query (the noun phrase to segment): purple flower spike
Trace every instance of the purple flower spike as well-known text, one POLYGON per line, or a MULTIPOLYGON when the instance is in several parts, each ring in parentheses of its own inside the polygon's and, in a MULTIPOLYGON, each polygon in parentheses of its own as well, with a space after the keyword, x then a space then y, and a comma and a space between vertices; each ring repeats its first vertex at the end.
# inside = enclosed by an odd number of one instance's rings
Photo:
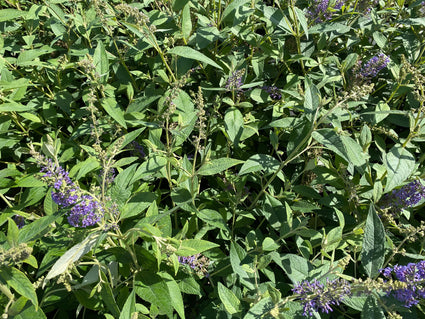
MULTIPOLYGON (((103 216, 104 210, 100 203, 93 198, 92 196, 83 194, 83 191, 71 180, 67 171, 50 160, 48 160, 46 165, 40 171, 45 173, 42 178, 49 186, 55 188, 52 192, 52 200, 61 207, 66 207, 73 206, 70 211, 68 217, 68 221, 71 226, 78 227, 87 227, 92 226, 99 222, 103 216)), ((109 171, 112 175, 108 174, 109 179, 113 179, 113 170, 109 171)))
POLYGON ((280 92, 278 87, 274 86, 264 86, 260 88, 266 91, 273 100, 281 100, 282 98, 282 96, 280 92))
POLYGON ((241 87, 243 83, 242 81, 242 77, 244 73, 244 70, 240 70, 232 73, 231 77, 230 75, 226 83, 225 88, 229 91, 241 91, 240 87, 241 87))
POLYGON ((389 207, 392 211, 399 212, 404 208, 412 207, 419 203, 425 196, 425 188, 420 181, 416 180, 398 189, 396 189, 389 193, 384 196, 381 201, 381 208, 385 208, 389 207))
POLYGON ((390 60, 387 56, 382 53, 379 54, 371 58, 367 63, 363 64, 363 65, 356 76, 357 77, 363 79, 370 79, 376 76, 379 72, 380 71, 386 67, 390 61, 390 60))
POLYGON ((307 11, 307 17, 311 20, 315 21, 316 23, 320 23, 330 19, 332 15, 328 10, 329 2, 329 0, 314 0, 307 11))
POLYGON ((314 312, 320 311, 326 313, 332 312, 333 310, 331 306, 340 304, 346 297, 351 296, 351 288, 349 283, 345 280, 341 279, 329 280, 327 278, 326 285, 316 280, 310 282, 307 280, 296 284, 292 290, 294 293, 299 295, 299 299, 303 302, 303 316, 312 316, 314 312))
POLYGON ((208 277, 208 269, 207 269, 210 262, 209 261, 205 256, 201 256, 201 254, 195 254, 197 255, 187 256, 177 256, 178 260, 181 265, 186 265, 188 266, 197 273, 204 276, 208 277))
POLYGON ((94 198, 89 195, 83 195, 80 202, 75 205, 72 209, 68 217, 68 221, 71 226, 78 227, 83 227, 83 228, 95 225, 97 223, 98 223, 103 215, 103 210, 101 206, 94 198))
POLYGON ((406 283, 405 288, 399 289, 395 289, 388 288, 387 295, 391 295, 395 298, 403 303, 405 307, 409 308, 414 305, 418 304, 420 300, 425 298, 425 288, 424 284, 425 276, 425 261, 421 261, 417 263, 410 263, 405 266, 395 265, 393 268, 389 267, 381 269, 381 273, 388 279, 395 277, 395 279, 400 281, 406 283))

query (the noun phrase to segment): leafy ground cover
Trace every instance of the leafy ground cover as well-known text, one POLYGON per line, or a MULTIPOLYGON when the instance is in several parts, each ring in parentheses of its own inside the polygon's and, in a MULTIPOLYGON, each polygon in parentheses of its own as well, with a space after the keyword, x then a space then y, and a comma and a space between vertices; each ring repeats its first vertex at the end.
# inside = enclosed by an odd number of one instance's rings
POLYGON ((0 195, 3 209, 0 217, 0 307, 4 318, 245 318, 423 318, 425 290, 424 231, 425 90, 424 85, 425 3, 420 1, 340 1, 176 0, 172 1, 62 0, 38 1, 0 0, 0 155, 0 195))

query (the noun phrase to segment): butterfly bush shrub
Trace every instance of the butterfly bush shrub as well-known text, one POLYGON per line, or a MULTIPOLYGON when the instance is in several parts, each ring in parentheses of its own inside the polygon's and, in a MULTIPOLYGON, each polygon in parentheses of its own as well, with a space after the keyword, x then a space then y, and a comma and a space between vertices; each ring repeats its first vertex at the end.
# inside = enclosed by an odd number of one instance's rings
POLYGON ((0 308, 3 318, 239 318, 418 318, 423 316, 424 156, 424 4, 417 1, 239 1, 235 0, 217 1, 0 1, 0 201, 0 308))

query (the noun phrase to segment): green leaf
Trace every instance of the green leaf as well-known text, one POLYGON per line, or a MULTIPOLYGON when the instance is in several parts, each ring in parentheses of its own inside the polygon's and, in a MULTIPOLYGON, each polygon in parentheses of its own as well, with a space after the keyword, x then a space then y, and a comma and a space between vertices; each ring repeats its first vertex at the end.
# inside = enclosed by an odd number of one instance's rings
POLYGON ((184 307, 182 295, 179 286, 172 276, 170 274, 163 272, 162 272, 158 274, 161 276, 165 282, 167 286, 169 295, 170 296, 170 300, 173 307, 177 312, 181 318, 185 319, 184 307))
POLYGON ((109 64, 107 54, 104 45, 102 41, 98 40, 98 43, 94 53, 93 60, 96 72, 100 77, 101 81, 101 83, 105 84, 107 83, 109 68, 109 64))
POLYGON ((377 31, 375 31, 372 36, 376 43, 381 49, 385 47, 386 45, 387 39, 381 32, 377 31))
POLYGON ((367 298, 366 296, 350 296, 350 298, 344 298, 343 303, 352 308, 359 311, 362 311, 363 308, 367 298))
POLYGON ((267 237, 263 240, 262 245, 262 249, 265 251, 272 251, 278 249, 280 247, 272 238, 268 237, 267 237))
POLYGON ((108 145, 108 151, 112 150, 117 146, 119 145, 121 147, 118 149, 122 149, 130 143, 134 141, 145 129, 145 127, 143 127, 138 129, 124 135, 123 137, 119 138, 113 142, 109 147, 108 145), (121 139, 123 138, 124 140, 121 139))
POLYGON ((307 39, 308 39, 308 23, 306 18, 302 10, 297 7, 295 7, 295 12, 298 20, 305 34, 307 39))
POLYGON ((358 59, 358 54, 356 53, 350 53, 344 60, 342 63, 342 72, 346 72, 353 67, 356 63, 358 59))
POLYGON ((7 103, 2 103, 0 106, 0 112, 22 112, 29 111, 34 109, 34 105, 25 105, 15 102, 11 102, 7 103))
POLYGON ((116 302, 113 291, 109 282, 103 272, 101 273, 102 279, 102 281, 100 294, 102 298, 103 303, 105 304, 107 308, 114 316, 114 318, 116 318, 120 317, 120 310, 116 302))
POLYGON ((384 262, 385 253, 384 249, 385 243, 385 230, 383 225, 381 221, 376 212, 373 204, 370 204, 369 211, 365 226, 363 242, 361 254, 361 262, 366 271, 367 275, 371 278, 375 278, 379 274, 379 270, 381 269, 384 262))
POLYGON ((359 167, 366 163, 366 159, 367 155, 363 151, 362 147, 351 138, 352 137, 342 135, 338 135, 337 132, 332 129, 320 129, 313 132, 312 136, 315 140, 336 153, 347 161, 347 162, 359 167))
POLYGON ((17 20, 15 19, 19 18, 23 16, 26 16, 28 12, 20 10, 14 9, 2 9, 4 10, 0 10, 0 22, 8 21, 13 20, 17 20))
POLYGON ((320 34, 329 32, 333 32, 341 34, 349 32, 351 29, 351 27, 341 23, 331 22, 326 22, 328 23, 323 23, 317 24, 310 28, 309 31, 310 34, 320 34))
POLYGON ((414 170, 416 165, 414 156, 408 151, 400 145, 394 145, 390 150, 388 154, 386 154, 384 163, 387 170, 386 184, 385 187, 384 192, 388 192, 392 190, 396 187, 402 184, 412 174, 414 170))
POLYGON ((314 113, 319 106, 320 102, 320 95, 319 91, 315 85, 307 78, 306 79, 305 84, 306 88, 304 98, 304 106, 305 110, 309 113, 314 113))
POLYGON ((90 172, 100 167, 100 163, 99 163, 97 158, 93 157, 88 157, 85 161, 81 162, 76 165, 70 170, 69 175, 76 181, 84 177, 90 172), (76 171, 78 171, 77 175, 76 171))
POLYGON ((242 113, 237 109, 235 108, 229 108, 226 112, 224 119, 226 131, 232 143, 237 147, 238 145, 243 132, 244 121, 242 113))
POLYGON ((228 313, 232 315, 240 312, 241 310, 241 303, 240 301, 232 291, 227 288, 220 282, 218 282, 218 291, 219 297, 225 308, 228 313))
POLYGON ((197 239, 186 239, 181 242, 180 245, 175 253, 176 255, 181 256, 191 256, 219 246, 220 245, 205 240, 197 239))
POLYGON ((109 115, 118 123, 125 128, 127 128, 124 117, 124 113, 119 106, 117 102, 114 98, 108 97, 102 100, 101 104, 102 106, 109 115))
POLYGON ((232 0, 231 2, 227 4, 224 10, 221 15, 221 21, 229 21, 233 22, 235 18, 236 14, 235 14, 238 10, 239 8, 243 6, 250 1, 248 0, 232 0))
POLYGON ((84 277, 81 283, 73 286, 72 288, 75 289, 79 289, 88 285, 99 282, 99 266, 97 265, 93 265, 92 267, 87 273, 84 277))
POLYGON ((61 213, 57 212, 51 215, 42 217, 31 223, 23 227, 20 231, 18 237, 18 243, 25 243, 36 239, 44 235, 46 229, 58 218, 63 214, 61 213))
POLYGON ((145 300, 150 303, 157 306, 162 314, 167 314, 171 319, 173 311, 173 307, 170 301, 171 299, 168 287, 166 283, 160 276, 156 274, 151 271, 144 271, 137 273, 134 283, 136 293, 141 299, 145 300))
POLYGON ((238 275, 240 280, 243 285, 249 289, 255 290, 255 287, 253 278, 250 278, 250 276, 244 267, 245 265, 250 266, 246 264, 242 264, 241 261, 245 258, 247 253, 245 252, 243 248, 236 243, 232 242, 230 248, 230 261, 233 271, 238 275))
POLYGON ((56 262, 52 267, 46 277, 46 280, 53 278, 61 274, 67 270, 70 265, 78 260, 87 253, 91 250, 91 249, 96 243, 98 239, 99 235, 98 233, 93 233, 88 236, 80 243, 74 246, 70 249, 56 261, 56 262))
POLYGON ((20 297, 17 302, 15 302, 9 310, 8 315, 9 313, 9 318, 18 319, 46 319, 46 316, 42 310, 34 305, 28 300, 24 297, 20 297), (14 308, 16 303, 20 301, 21 298, 27 301, 23 309, 20 309, 14 313, 15 312, 13 308, 14 308))
POLYGON ((382 309, 378 304, 377 300, 376 299, 373 295, 369 295, 366 300, 363 307, 361 314, 361 318, 364 319, 374 318, 375 319, 385 319, 386 317, 382 309))
POLYGON ((9 286, 13 288, 16 292, 30 300, 35 307, 38 308, 38 301, 35 289, 31 282, 24 273, 17 269, 13 267, 10 268, 2 267, 0 269, 0 280, 4 282, 9 286))
POLYGON ((192 24, 190 12, 190 5, 189 3, 185 5, 182 12, 182 31, 183 37, 188 40, 192 31, 192 24))
POLYGON ((264 171, 266 175, 273 173, 280 167, 280 162, 276 159, 269 155, 265 154, 255 154, 248 159, 242 166, 238 174, 238 175, 242 175, 250 173, 260 171, 264 171))
POLYGON ((218 158, 220 159, 215 159, 205 163, 201 166, 197 172, 197 174, 205 176, 209 175, 213 175, 221 172, 228 169, 229 168, 238 164, 243 163, 243 161, 235 159, 229 158, 218 158))
POLYGON ((225 230, 230 231, 229 227, 227 226, 226 222, 223 217, 220 213, 214 210, 208 209, 204 209, 198 212, 197 213, 197 217, 198 217, 203 221, 212 226, 225 230))
POLYGON ((308 277, 309 273, 312 269, 311 264, 304 258, 297 255, 291 254, 279 255, 276 251, 269 254, 271 254, 273 261, 283 269, 289 278, 294 284, 300 282, 308 277))
POLYGON ((390 113, 390 108, 388 104, 382 101, 381 101, 376 105, 375 109, 374 116, 375 117, 374 124, 376 124, 384 120, 390 113))
POLYGON ((292 24, 287 17, 283 14, 281 10, 269 6, 263 5, 257 5, 258 9, 263 12, 265 18, 270 21, 270 22, 289 34, 293 34, 292 24))
POLYGON ((334 250, 339 246, 340 242, 342 239, 342 234, 343 232, 341 227, 338 227, 331 229, 326 236, 322 244, 322 246, 325 252, 328 252, 334 250))
POLYGON ((156 194, 149 192, 143 192, 135 194, 122 208, 121 211, 120 219, 123 220, 123 219, 133 217, 139 214, 144 210, 146 209, 156 200, 157 196, 156 194))
POLYGON ((8 218, 8 225, 7 240, 10 246, 13 247, 17 245, 18 241, 19 229, 15 222, 15 221, 10 218, 8 218))
POLYGON ((173 5, 172 7, 175 12, 176 10, 176 12, 180 10, 186 6, 188 5, 189 1, 190 0, 174 0, 173 5))
POLYGON ((221 70, 223 68, 211 59, 200 52, 193 49, 189 47, 182 46, 178 46, 168 50, 168 54, 173 54, 186 58, 206 63, 211 65, 221 70))
MULTIPOLYGON (((269 316, 264 316, 267 314, 273 309, 274 305, 272 301, 271 297, 266 297, 264 298, 263 298, 252 306, 243 318, 244 319, 252 319, 265 318, 269 318, 269 316)), ((281 312, 283 316, 286 312, 287 304, 285 304, 285 311, 281 312)), ((291 316, 292 319, 295 316, 291 316)), ((280 313, 279 316, 281 315, 280 313)))

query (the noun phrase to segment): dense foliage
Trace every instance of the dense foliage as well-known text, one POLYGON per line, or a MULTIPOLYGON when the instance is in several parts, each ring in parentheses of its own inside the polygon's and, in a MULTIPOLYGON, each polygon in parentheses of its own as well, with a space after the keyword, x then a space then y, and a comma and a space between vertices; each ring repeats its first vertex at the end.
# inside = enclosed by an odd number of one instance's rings
POLYGON ((133 2, 113 0, 59 0, 37 1, 0 0, 0 201, 0 308, 4 318, 262 318, 299 318, 309 316, 328 318, 425 318, 424 204, 425 78, 425 2, 408 0, 287 1, 231 0, 148 0, 133 2))

